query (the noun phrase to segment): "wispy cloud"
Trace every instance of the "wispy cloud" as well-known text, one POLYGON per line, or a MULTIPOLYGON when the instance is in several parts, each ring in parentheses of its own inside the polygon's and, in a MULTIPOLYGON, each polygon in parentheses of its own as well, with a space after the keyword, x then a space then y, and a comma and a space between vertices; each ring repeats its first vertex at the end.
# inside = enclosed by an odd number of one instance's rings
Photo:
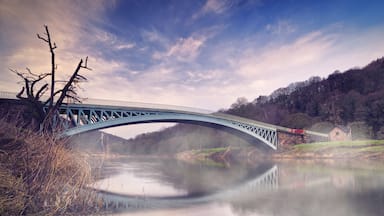
POLYGON ((142 34, 143 38, 150 42, 158 43, 165 46, 166 45, 169 43, 169 40, 163 35, 157 31, 153 29, 149 30, 143 30, 141 34, 142 34))
POLYGON ((229 2, 231 1, 221 0, 207 0, 205 4, 201 10, 204 12, 202 13, 207 13, 212 12, 218 14, 225 12, 229 6, 229 2))
POLYGON ((287 20, 280 20, 280 19, 275 23, 271 23, 266 25, 265 28, 268 32, 270 32, 275 35, 285 35, 293 33, 296 31, 297 27, 289 21, 287 20))
POLYGON ((186 37, 178 37, 175 41, 171 42, 172 40, 165 37, 155 32, 150 33, 148 37, 159 44, 165 50, 157 50, 153 53, 152 57, 157 60, 168 60, 184 62, 194 62, 201 52, 208 40, 212 39, 224 29, 224 26, 211 26, 213 27, 199 29, 198 31, 190 33, 190 35, 186 37))
POLYGON ((335 42, 335 38, 328 35, 324 35, 320 32, 313 32, 299 38, 292 43, 290 43, 273 47, 267 47, 257 53, 250 51, 241 58, 236 64, 239 66, 237 72, 241 75, 248 78, 256 78, 265 76, 267 73, 270 77, 290 71, 296 73, 302 73, 305 71, 299 71, 300 67, 313 63, 326 54, 335 42))
MULTIPOLYGON (((44 36, 44 29, 43 25, 48 25, 51 33, 51 37, 57 45, 56 53, 58 69, 58 78, 63 79, 73 72, 76 65, 80 59, 89 56, 90 63, 90 67, 95 68, 92 62, 93 59, 100 59, 100 52, 94 44, 99 39, 96 34, 89 34, 92 32, 102 32, 98 26, 104 22, 103 18, 105 13, 110 9, 115 8, 115 1, 104 1, 100 0, 92 1, 46 1, 42 0, 28 1, 2 1, 0 5, 0 17, 2 27, 8 31, 0 31, 0 47, 7 45, 8 49, 2 49, 2 55, 0 63, 0 74, 2 78, 0 81, 0 85, 8 89, 18 89, 16 82, 18 78, 6 69, 10 68, 22 71, 25 67, 29 67, 33 72, 38 73, 46 72, 50 70, 50 57, 45 43, 36 37, 36 32, 44 36), (13 79, 13 83, 8 81, 13 79)), ((114 42, 115 49, 122 48, 128 48, 128 44, 121 42, 114 42)), ((104 42, 110 42, 107 36, 104 42)))
POLYGON ((170 58, 175 59, 179 61, 193 61, 198 55, 202 46, 203 46, 207 38, 203 37, 195 38, 197 37, 190 36, 192 37, 184 38, 179 38, 176 42, 176 43, 171 46, 164 52, 155 52, 153 56, 154 59, 159 59, 170 58))
MULTIPOLYGON (((257 92, 258 95, 262 94, 266 95, 269 94, 278 87, 286 86, 291 82, 305 80, 312 76, 326 76, 336 70, 344 71, 355 66, 363 66, 372 60, 383 55, 384 51, 384 43, 377 38, 384 35, 384 31, 379 28, 367 30, 365 33, 357 35, 351 32, 342 32, 346 29, 342 28, 338 31, 333 31, 330 33, 327 29, 323 29, 302 35, 292 41, 281 44, 275 44, 271 42, 261 49, 251 46, 246 50, 244 50, 244 54, 230 61, 234 72, 238 76, 236 79, 244 84, 250 92, 257 92)), ((257 96, 244 92, 245 96, 252 100, 257 96)))
POLYGON ((120 50, 130 49, 135 47, 135 43, 126 41, 121 38, 119 38, 115 35, 100 28, 93 28, 92 31, 92 37, 88 39, 93 42, 95 46, 100 46, 100 45, 109 49, 120 50))
POLYGON ((115 45, 115 49, 120 50, 130 49, 134 47, 135 47, 135 43, 127 43, 123 44, 124 43, 115 45))
POLYGON ((213 13, 214 14, 222 14, 228 10, 232 5, 232 1, 230 0, 207 0, 201 9, 195 13, 192 17, 192 19, 197 19, 205 15, 213 13))

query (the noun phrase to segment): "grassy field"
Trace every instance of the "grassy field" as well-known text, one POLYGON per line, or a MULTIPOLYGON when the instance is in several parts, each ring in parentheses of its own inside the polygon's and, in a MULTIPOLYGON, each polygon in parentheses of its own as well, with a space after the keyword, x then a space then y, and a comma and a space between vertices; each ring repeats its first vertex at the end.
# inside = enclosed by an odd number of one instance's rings
POLYGON ((317 159, 356 159, 379 160, 384 160, 384 140, 360 140, 356 141, 349 141, 327 142, 323 142, 302 144, 296 145, 291 148, 276 152, 273 156, 275 158, 283 158, 296 159, 300 158, 317 159))
POLYGON ((217 153, 223 153, 228 150, 226 147, 220 147, 216 148, 207 148, 182 152, 176 155, 177 158, 190 163, 202 163, 206 165, 218 167, 224 167, 225 165, 222 160, 218 161, 216 159, 212 159, 212 156, 217 153))
POLYGON ((295 150, 310 151, 324 150, 330 148, 356 148, 369 149, 373 149, 380 150, 384 148, 384 140, 357 140, 355 141, 340 141, 326 142, 322 142, 303 144, 296 145, 293 147, 295 150))
POLYGON ((216 153, 221 152, 223 152, 228 148, 224 147, 220 147, 216 148, 207 148, 199 150, 191 150, 195 153, 197 153, 203 156, 205 155, 206 156, 216 153))
MULTIPOLYGON (((384 160, 384 140, 356 140, 354 141, 344 141, 322 142, 302 144, 296 145, 291 148, 278 151, 271 154, 266 154, 258 155, 261 157, 286 158, 293 159, 299 159, 303 158, 312 159, 348 159, 357 158, 373 160, 384 160)), ((181 154, 184 159, 192 161, 211 161, 218 159, 211 156, 218 154, 224 154, 228 149, 224 147, 220 147, 218 148, 212 148, 188 151, 181 154)))

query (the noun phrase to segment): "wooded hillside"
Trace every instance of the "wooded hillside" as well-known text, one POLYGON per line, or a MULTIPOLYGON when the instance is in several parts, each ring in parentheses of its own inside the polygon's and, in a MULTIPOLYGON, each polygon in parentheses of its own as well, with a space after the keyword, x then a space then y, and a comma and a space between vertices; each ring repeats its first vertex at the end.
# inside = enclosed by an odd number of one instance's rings
POLYGON ((253 103, 238 104, 234 104, 231 109, 227 110, 228 113, 283 126, 294 128, 309 128, 321 122, 326 122, 336 125, 353 125, 358 123, 369 127, 369 135, 375 138, 383 138, 382 129, 384 125, 384 58, 381 58, 360 69, 351 69, 342 73, 338 71, 334 72, 325 79, 317 78, 312 78, 307 81, 300 83, 294 90, 290 89, 280 89, 272 93, 273 97, 260 96, 253 103))

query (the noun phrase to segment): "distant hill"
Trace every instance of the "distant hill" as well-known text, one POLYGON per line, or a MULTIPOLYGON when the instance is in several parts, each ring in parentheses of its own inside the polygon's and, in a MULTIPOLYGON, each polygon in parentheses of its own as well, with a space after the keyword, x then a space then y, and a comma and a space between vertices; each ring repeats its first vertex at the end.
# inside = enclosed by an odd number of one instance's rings
POLYGON ((103 143, 107 145, 108 145, 108 147, 112 146, 121 145, 121 144, 126 142, 127 141, 123 138, 110 134, 100 131, 91 131, 89 132, 80 134, 72 136, 70 140, 74 148, 75 148, 91 153, 98 153, 106 151, 106 147, 102 145, 103 143))
POLYGON ((380 58, 364 67, 360 69, 356 68, 348 70, 342 73, 337 71, 330 75, 325 79, 312 78, 287 93, 274 92, 272 96, 260 96, 252 103, 232 105, 232 108, 225 111, 228 113, 283 126, 295 128, 308 128, 320 122, 329 122, 335 125, 350 125, 358 122, 364 124, 369 127, 369 135, 375 138, 384 138, 382 128, 384 124, 384 58, 380 58))
MULTIPOLYGON (((355 68, 342 72, 336 71, 325 78, 313 77, 306 81, 293 83, 284 88, 279 88, 270 95, 257 97, 254 101, 249 102, 240 97, 229 109, 220 111, 227 113, 256 120, 292 128, 309 128, 316 131, 327 132, 335 125, 343 125, 352 127, 353 139, 366 138, 373 138, 384 139, 384 58, 380 58, 361 68, 355 68)), ((247 141, 238 138, 223 131, 213 129, 195 125, 179 124, 171 128, 167 128, 162 131, 144 134, 114 146, 116 150, 138 153, 172 153, 192 148, 225 146, 232 145, 246 145, 247 141)))

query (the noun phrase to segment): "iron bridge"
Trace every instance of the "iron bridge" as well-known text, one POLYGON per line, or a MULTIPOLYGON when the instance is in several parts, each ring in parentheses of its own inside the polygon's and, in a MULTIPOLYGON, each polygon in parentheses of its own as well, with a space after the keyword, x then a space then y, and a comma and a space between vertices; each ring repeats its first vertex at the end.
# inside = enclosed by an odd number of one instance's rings
MULTIPOLYGON (((284 132, 297 134, 296 130, 239 117, 225 114, 187 107, 156 104, 144 103, 136 103, 121 101, 86 99, 81 104, 68 101, 60 107, 59 112, 61 118, 57 119, 56 123, 62 126, 64 130, 62 136, 70 136, 89 131, 125 125, 133 124, 157 122, 185 122, 206 123, 212 127, 223 126, 249 135, 259 140, 267 146, 275 150, 278 148, 278 132, 284 132)), ((16 93, 0 91, 0 99, 6 99, 17 100, 16 93)), ((299 135, 307 134, 316 136, 327 137, 329 135, 311 131, 305 130, 300 130, 299 135)))
MULTIPOLYGON (((123 105, 100 105, 101 100, 91 103, 87 101, 81 104, 70 104, 62 105, 59 110, 60 116, 60 123, 64 129, 63 136, 70 136, 89 131, 107 128, 124 125, 144 123, 163 122, 184 122, 207 123, 213 127, 216 125, 227 127, 247 134, 261 141, 266 145, 275 150, 277 149, 278 143, 277 128, 272 125, 220 113, 215 113, 189 108, 155 104, 139 103, 129 103, 127 102, 123 105)), ((105 104, 114 104, 110 101, 101 101, 105 104)))

